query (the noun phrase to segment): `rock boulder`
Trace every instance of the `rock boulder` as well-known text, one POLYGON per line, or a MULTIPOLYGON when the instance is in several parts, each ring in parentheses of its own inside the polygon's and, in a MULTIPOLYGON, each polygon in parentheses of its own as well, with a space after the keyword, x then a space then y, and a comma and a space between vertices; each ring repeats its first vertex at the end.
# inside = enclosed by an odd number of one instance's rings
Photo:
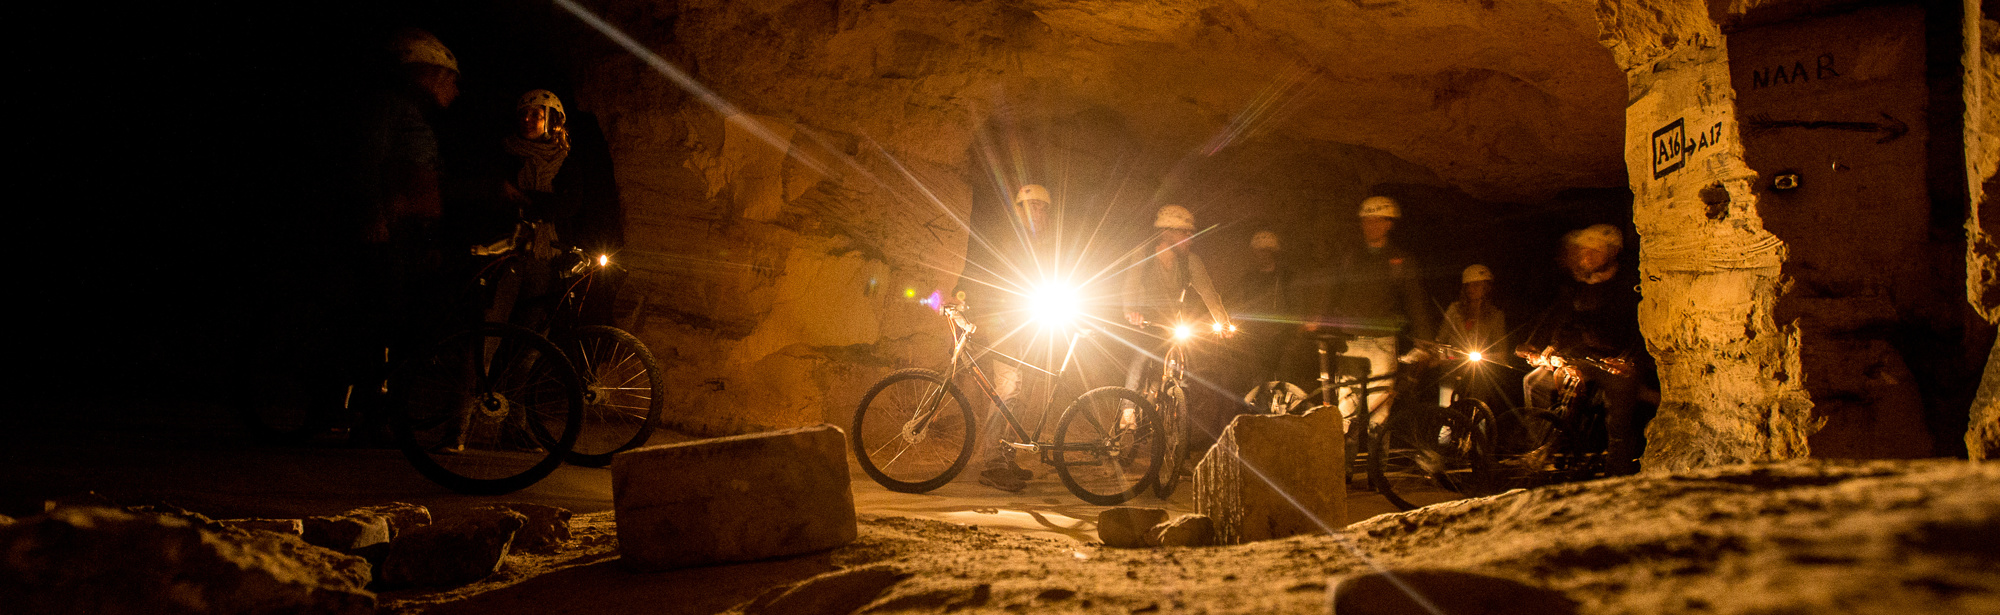
POLYGON ((621 556, 628 565, 642 570, 661 570, 718 563, 748 561, 828 549, 851 542, 858 533, 846 457, 846 441, 840 429, 825 424, 811 427, 640 448, 617 455, 612 464, 614 504, 621 556))

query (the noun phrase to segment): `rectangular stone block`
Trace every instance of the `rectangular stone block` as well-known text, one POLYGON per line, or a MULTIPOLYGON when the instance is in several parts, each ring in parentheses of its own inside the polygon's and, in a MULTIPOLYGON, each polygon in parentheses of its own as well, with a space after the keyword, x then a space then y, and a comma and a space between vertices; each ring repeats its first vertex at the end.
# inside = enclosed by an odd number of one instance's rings
POLYGON ((829 549, 853 541, 858 531, 846 457, 846 439, 838 427, 823 425, 639 448, 615 456, 612 462, 614 511, 621 556, 628 566, 641 570, 660 570, 765 559, 829 549))
POLYGON ((1243 415, 1236 417, 1198 465, 1194 477, 1196 511, 1213 519, 1217 544, 1236 544, 1303 534, 1317 534, 1346 525, 1343 423, 1337 411, 1328 410, 1305 416, 1271 415, 1243 415))

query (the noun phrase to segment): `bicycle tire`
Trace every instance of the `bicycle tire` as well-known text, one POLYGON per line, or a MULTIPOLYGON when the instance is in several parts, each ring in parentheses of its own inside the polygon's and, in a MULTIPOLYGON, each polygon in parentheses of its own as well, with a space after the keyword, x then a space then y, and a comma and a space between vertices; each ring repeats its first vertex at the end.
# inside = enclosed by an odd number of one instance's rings
POLYGON ((665 374, 656 358, 640 340, 624 330, 609 326, 586 326, 577 328, 564 338, 561 346, 582 379, 584 393, 580 433, 567 458, 570 464, 588 467, 606 467, 615 454, 645 445, 657 426, 664 401, 665 374))
POLYGON ((1186 389, 1185 385, 1166 388, 1160 398, 1167 402, 1158 405, 1165 449, 1159 471, 1153 487, 1154 495, 1161 499, 1168 499, 1181 481, 1183 475, 1182 471, 1190 452, 1186 389))
POLYGON ((972 455, 978 427, 969 403, 958 388, 936 371, 918 368, 899 370, 877 382, 866 392, 857 409, 849 435, 858 465, 876 482, 889 490, 904 493, 925 493, 951 482, 967 465, 972 455))
POLYGON ((1165 454, 1159 413, 1139 391, 1108 385, 1078 396, 1061 415, 1048 457, 1065 487, 1086 503, 1109 506, 1123 503, 1152 487, 1158 478, 1165 454), (1122 420, 1128 407, 1134 420, 1129 424, 1122 420))
POLYGON ((1369 481, 1376 491, 1401 510, 1411 510, 1418 507, 1398 493, 1398 488, 1407 492, 1419 482, 1427 482, 1453 492, 1464 491, 1459 484, 1476 454, 1470 421, 1453 408, 1436 408, 1413 412, 1394 412, 1388 422, 1373 431, 1368 464, 1369 481))
POLYGON ((567 357, 556 345, 536 333, 514 325, 486 322, 448 335, 402 361, 393 369, 389 384, 392 426, 405 456, 422 476, 457 492, 479 495, 496 495, 521 490, 548 476, 562 463, 581 430, 582 385, 567 357))

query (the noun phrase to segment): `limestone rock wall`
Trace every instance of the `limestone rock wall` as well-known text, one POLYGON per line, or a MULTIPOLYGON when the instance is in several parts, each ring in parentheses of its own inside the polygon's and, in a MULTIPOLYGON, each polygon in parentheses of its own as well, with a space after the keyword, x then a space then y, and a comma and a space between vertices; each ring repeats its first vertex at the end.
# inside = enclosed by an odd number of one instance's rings
MULTIPOLYGON (((669 366, 669 423, 701 434, 844 421, 866 385, 893 367, 938 364, 947 349, 943 324, 916 300, 953 288, 969 245, 968 230, 993 227, 1003 196, 1021 182, 1051 183, 1068 215, 1105 222, 1095 249, 1118 251, 1136 220, 1167 201, 1187 204, 1210 221, 1282 220, 1310 246, 1349 229, 1352 205, 1382 183, 1458 188, 1484 199, 1535 199, 1569 186, 1617 184, 1617 72, 1599 45, 1589 7, 1575 2, 1302 4, 1199 0, 1157 2, 684 0, 669 2, 602 0, 575 5, 631 41, 628 47, 556 4, 513 2, 514 20, 543 28, 575 84, 574 105, 602 117, 626 211, 627 244, 619 258, 633 270, 617 313, 669 366)), ((1237 243, 1251 231, 1230 226, 1224 232, 1237 243)))
POLYGON ((1807 455, 1811 404, 1803 388, 1797 328, 1780 325, 1773 317, 1786 252, 1784 244, 1764 228, 1752 186, 1757 174, 1746 165, 1723 37, 1701 2, 1684 2, 1656 12, 1632 4, 1611 6, 1600 16, 1606 27, 1607 45, 1625 62, 1631 98, 1627 108, 1626 160, 1634 196, 1634 225, 1639 237, 1642 300, 1639 323, 1660 369, 1661 405, 1647 431, 1646 470, 1681 469, 1737 462, 1795 458, 1807 455))
MULTIPOLYGON (((1968 188, 1972 198, 1971 217, 1967 224, 1967 299, 1988 322, 2000 322, 2000 240, 1995 237, 2000 221, 2000 135, 2000 17, 1988 9, 1993 3, 1968 0, 1962 3, 1965 17, 1963 35, 1966 42, 1964 60, 1965 133, 1968 188)), ((2000 343, 1996 343, 1988 358, 1983 380, 1973 406, 1965 439, 1968 452, 1974 460, 2000 457, 2000 343)))

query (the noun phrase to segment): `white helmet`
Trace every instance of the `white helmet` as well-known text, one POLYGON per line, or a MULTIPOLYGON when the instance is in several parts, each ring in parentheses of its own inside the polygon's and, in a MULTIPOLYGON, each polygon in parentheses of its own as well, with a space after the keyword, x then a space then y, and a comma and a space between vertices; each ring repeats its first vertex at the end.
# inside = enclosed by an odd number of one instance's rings
POLYGON ((1029 200, 1040 200, 1046 203, 1052 202, 1049 191, 1043 186, 1038 184, 1028 184, 1020 188, 1014 200, 1015 204, 1019 204, 1029 200))
POLYGON ((1603 250, 1609 253, 1618 253, 1623 247, 1622 232, 1612 225, 1606 224, 1598 224, 1582 229, 1572 231, 1565 235, 1564 239, 1566 243, 1576 246, 1603 250))
POLYGON ((1400 207, 1394 199, 1384 196, 1373 196, 1362 201, 1358 215, 1360 217, 1373 217, 1400 218, 1400 207))
POLYGON ((533 106, 541 106, 549 108, 556 114, 564 114, 564 108, 558 97, 550 91, 542 89, 536 89, 523 94, 517 101, 517 111, 529 108, 533 106))
POLYGON ((1254 233, 1250 241, 1250 247, 1254 250, 1270 250, 1275 251, 1280 250, 1280 246, 1279 239, 1276 233, 1268 230, 1261 230, 1254 233))
POLYGON ((1158 209, 1154 226, 1160 229, 1175 229, 1191 231, 1195 230, 1195 220, 1193 214, 1187 209, 1178 205, 1167 205, 1158 209))
POLYGON ((459 65, 454 55, 442 42, 429 32, 414 28, 407 28, 397 34, 392 45, 400 64, 425 64, 437 66, 454 71, 459 71, 459 65))
POLYGON ((1461 283, 1463 284, 1481 281, 1490 281, 1494 279, 1494 275, 1488 267, 1482 264, 1474 264, 1464 269, 1461 278, 1461 283))

